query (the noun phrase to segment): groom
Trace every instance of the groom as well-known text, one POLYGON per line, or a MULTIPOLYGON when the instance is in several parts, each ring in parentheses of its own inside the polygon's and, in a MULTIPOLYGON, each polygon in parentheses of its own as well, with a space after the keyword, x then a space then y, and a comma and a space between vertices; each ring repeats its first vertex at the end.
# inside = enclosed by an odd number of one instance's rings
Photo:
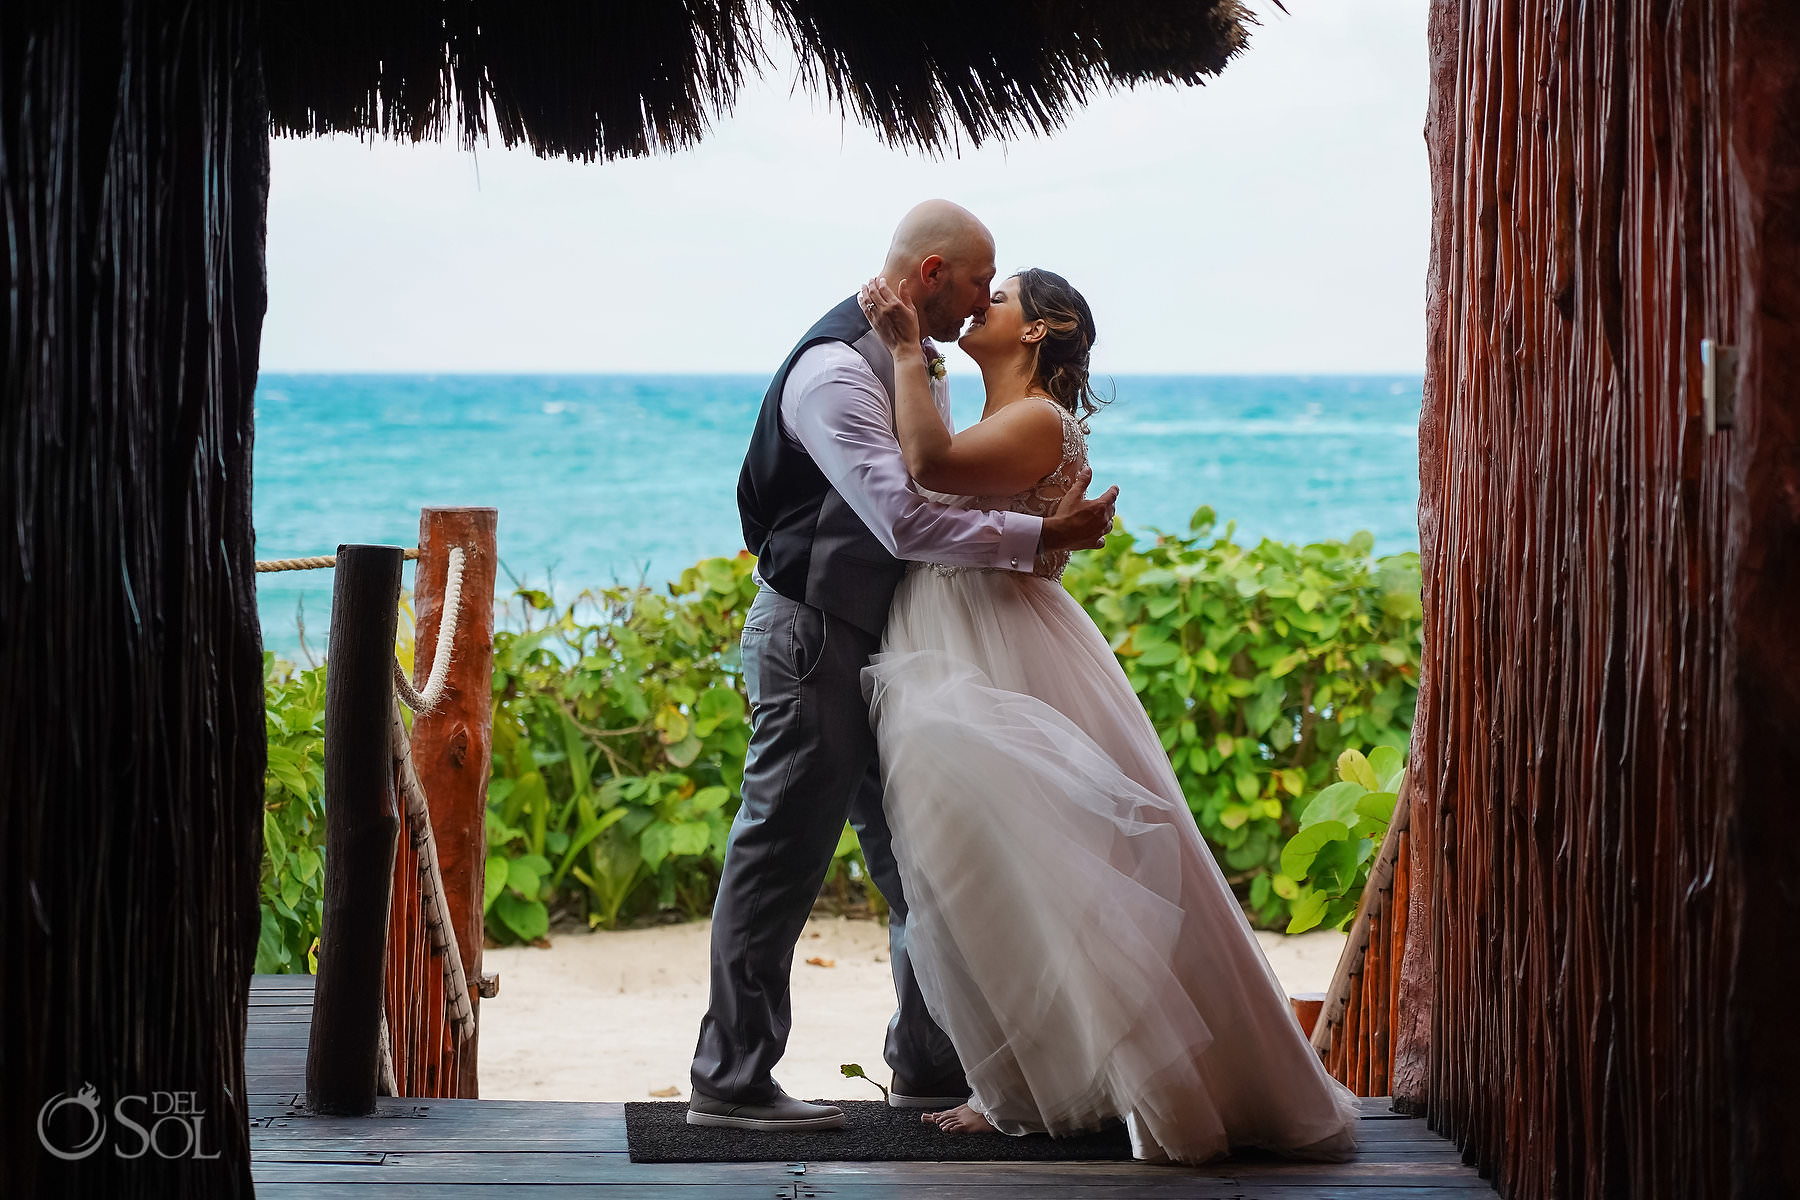
MULTIPOLYGON (((819 1130, 844 1125, 841 1108, 789 1098, 771 1076, 791 1029, 789 978, 795 945, 823 881, 846 816, 856 830, 872 877, 889 904, 891 961, 899 1003, 886 1037, 885 1057, 893 1072, 890 1105, 939 1109, 964 1103, 970 1093, 954 1050, 927 1012, 905 948, 906 905, 883 811, 875 747, 859 674, 879 645, 890 602, 910 560, 1029 572, 1039 552, 1098 546, 1111 526, 1115 489, 1089 501, 1083 478, 1050 518, 952 508, 927 500, 912 488, 893 427, 893 361, 853 296, 822 316, 787 358, 766 393, 740 475, 738 499, 746 543, 758 556, 759 593, 744 621, 741 656, 753 725, 739 810, 731 832, 712 926, 710 999, 693 1062, 688 1124, 766 1131, 819 1130)), ((969 211, 939 199, 910 210, 895 232, 882 273, 896 290, 906 280, 928 336, 954 341, 967 318, 985 315, 995 270, 993 237, 969 211)), ((936 379, 933 396, 949 422, 947 387, 936 379)))

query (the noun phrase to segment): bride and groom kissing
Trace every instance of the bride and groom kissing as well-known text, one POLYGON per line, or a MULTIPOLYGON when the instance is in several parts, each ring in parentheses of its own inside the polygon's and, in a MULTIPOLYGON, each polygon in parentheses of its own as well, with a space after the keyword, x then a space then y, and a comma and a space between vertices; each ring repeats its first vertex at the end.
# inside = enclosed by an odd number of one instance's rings
POLYGON ((885 1039, 892 1106, 915 1109, 945 1133, 1072 1134, 1124 1119, 1137 1158, 1198 1163, 1248 1145, 1313 1159, 1343 1159, 1355 1150, 1356 1104, 1313 1053, 1188 809, 1157 735, 1106 641, 1059 580, 1072 551, 1099 545, 1112 526, 1116 488, 1088 499, 1087 422, 1100 404, 1087 375, 1097 328, 1086 300, 1059 275, 1035 268, 995 281, 995 241, 974 214, 941 199, 916 206, 897 227, 880 275, 827 313, 800 340, 771 382, 754 427, 737 489, 746 545, 757 554, 758 594, 743 623, 742 662, 753 732, 712 922, 710 1002, 698 1034, 687 1122, 750 1131, 822 1131, 846 1124, 841 1108, 788 1097, 772 1077, 791 1028, 789 981, 793 952, 848 818, 890 911, 890 955, 898 1002, 885 1039), (986 401, 980 421, 954 432, 941 359, 929 339, 954 340, 980 366, 986 401))

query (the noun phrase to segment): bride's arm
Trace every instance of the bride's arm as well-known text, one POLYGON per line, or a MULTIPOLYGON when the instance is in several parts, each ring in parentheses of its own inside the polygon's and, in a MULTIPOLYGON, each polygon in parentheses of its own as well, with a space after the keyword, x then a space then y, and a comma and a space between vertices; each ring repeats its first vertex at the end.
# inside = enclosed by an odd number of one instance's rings
POLYGON ((921 352, 917 316, 910 303, 877 280, 864 288, 865 309, 873 302, 872 323, 894 357, 896 431, 909 474, 921 487, 953 495, 1010 495, 1033 487, 1058 466, 1062 456, 1064 431, 1061 416, 1046 403, 1016 402, 958 434, 950 431, 932 399, 928 367, 921 352))

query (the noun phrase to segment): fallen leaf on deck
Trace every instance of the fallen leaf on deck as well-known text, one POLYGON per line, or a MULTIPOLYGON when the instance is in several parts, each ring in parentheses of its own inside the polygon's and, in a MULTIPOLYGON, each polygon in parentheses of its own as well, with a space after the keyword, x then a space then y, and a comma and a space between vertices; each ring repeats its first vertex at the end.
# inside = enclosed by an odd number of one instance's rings
POLYGON ((651 1097, 660 1098, 676 1097, 680 1095, 680 1089, 674 1086, 657 1089, 653 1089, 648 1093, 651 1097))
POLYGON ((808 965, 812 965, 820 967, 830 968, 835 966, 835 960, 821 957, 809 957, 805 961, 808 965))

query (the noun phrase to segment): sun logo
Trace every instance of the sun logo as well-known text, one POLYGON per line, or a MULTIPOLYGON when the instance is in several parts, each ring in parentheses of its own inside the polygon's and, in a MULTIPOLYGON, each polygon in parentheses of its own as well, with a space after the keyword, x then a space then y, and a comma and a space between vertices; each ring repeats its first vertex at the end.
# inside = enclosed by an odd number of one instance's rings
POLYGON ((40 1142, 49 1153, 61 1159, 71 1161, 82 1159, 93 1153, 105 1135, 106 1121, 101 1113, 98 1091, 90 1084, 85 1084, 73 1097, 65 1093, 53 1097, 40 1109, 37 1126, 40 1142), (85 1113, 89 1128, 87 1137, 72 1149, 65 1149, 53 1143, 49 1128, 50 1122, 58 1110, 71 1105, 85 1113))

